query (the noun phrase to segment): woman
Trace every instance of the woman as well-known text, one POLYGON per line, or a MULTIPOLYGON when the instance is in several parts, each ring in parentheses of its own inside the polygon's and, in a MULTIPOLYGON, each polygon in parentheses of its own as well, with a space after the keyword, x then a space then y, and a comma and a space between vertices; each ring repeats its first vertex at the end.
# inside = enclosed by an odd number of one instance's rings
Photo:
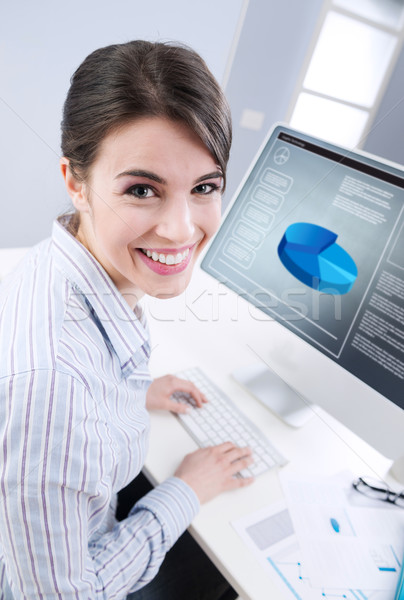
POLYGON ((3 598, 119 598, 221 597, 225 590, 211 564, 200 570, 203 582, 213 581, 217 596, 199 581, 191 592, 183 587, 185 565, 179 565, 179 576, 169 591, 164 582, 142 588, 155 577, 166 553, 186 529, 202 504, 221 492, 250 483, 233 475, 252 462, 250 452, 229 443, 188 454, 173 476, 140 499, 121 522, 115 519, 116 494, 140 473, 146 454, 150 409, 182 410, 169 396, 179 389, 192 393, 199 407, 206 400, 192 384, 170 376, 151 381, 147 366, 150 350, 147 327, 138 302, 143 294, 164 298, 179 294, 187 287, 196 259, 220 223, 220 203, 231 139, 229 109, 220 89, 201 58, 188 48, 137 41, 94 51, 75 72, 63 111, 61 169, 75 212, 56 221, 51 238, 36 246, 3 288, 0 297, 0 478, 2 497, 0 509, 0 586, 3 598))

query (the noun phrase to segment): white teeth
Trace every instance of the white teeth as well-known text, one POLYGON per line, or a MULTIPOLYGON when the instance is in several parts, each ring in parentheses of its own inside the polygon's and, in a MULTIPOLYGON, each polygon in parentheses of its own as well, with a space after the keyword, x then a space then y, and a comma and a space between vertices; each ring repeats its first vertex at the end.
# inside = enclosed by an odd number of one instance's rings
POLYGON ((189 247, 182 253, 178 252, 176 255, 159 253, 155 251, 147 250, 142 250, 146 255, 154 261, 169 265, 179 264, 187 258, 189 254, 189 247))

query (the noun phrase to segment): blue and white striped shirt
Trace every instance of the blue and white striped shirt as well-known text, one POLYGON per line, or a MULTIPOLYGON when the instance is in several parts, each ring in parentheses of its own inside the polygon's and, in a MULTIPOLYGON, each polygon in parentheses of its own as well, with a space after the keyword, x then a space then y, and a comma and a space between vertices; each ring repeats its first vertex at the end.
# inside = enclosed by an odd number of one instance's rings
POLYGON ((135 505, 127 519, 119 523, 115 519, 115 495, 138 474, 144 462, 148 440, 149 420, 145 405, 145 394, 151 379, 147 367, 150 350, 147 328, 140 310, 132 311, 99 263, 60 223, 55 222, 52 237, 36 246, 12 275, 0 287, 0 593, 1 599, 120 599, 143 586, 154 577, 166 553, 190 523, 199 507, 196 495, 182 480, 172 477, 156 488, 135 505))

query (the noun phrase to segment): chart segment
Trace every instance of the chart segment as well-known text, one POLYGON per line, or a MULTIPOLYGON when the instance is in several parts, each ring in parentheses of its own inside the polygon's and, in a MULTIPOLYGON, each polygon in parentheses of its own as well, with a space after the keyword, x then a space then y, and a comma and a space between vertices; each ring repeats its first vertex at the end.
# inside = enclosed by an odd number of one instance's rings
POLYGON ((336 244, 337 234, 319 225, 308 223, 294 223, 287 228, 278 246, 278 255, 282 263, 289 272, 300 281, 314 289, 330 294, 339 295, 348 293, 352 287, 357 277, 357 268, 353 259, 340 245, 336 244))

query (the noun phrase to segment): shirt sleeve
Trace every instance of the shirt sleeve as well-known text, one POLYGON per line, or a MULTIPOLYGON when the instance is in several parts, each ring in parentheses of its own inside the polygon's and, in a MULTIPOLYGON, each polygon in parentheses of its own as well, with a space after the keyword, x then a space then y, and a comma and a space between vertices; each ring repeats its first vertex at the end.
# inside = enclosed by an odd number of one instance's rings
POLYGON ((6 576, 14 597, 29 599, 56 599, 117 600, 126 598, 127 594, 143 586, 154 577, 166 553, 188 526, 199 509, 197 497, 191 488, 180 479, 172 477, 146 495, 132 510, 127 518, 105 533, 99 533, 111 499, 112 487, 108 453, 103 453, 103 439, 99 415, 93 399, 84 384, 69 375, 45 371, 33 371, 1 381, 0 397, 2 405, 0 463, 0 482, 2 497, 0 504, 0 541, 6 576))

